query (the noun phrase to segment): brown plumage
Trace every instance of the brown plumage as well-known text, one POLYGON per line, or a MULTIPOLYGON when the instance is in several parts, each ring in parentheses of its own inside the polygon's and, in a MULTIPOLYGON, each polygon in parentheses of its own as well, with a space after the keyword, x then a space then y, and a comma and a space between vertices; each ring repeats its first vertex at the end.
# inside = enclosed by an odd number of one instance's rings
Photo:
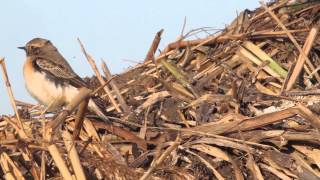
MULTIPOLYGON (((27 57, 26 61, 24 65, 24 75, 26 87, 29 93, 40 103, 50 108, 48 110, 55 110, 61 108, 65 105, 69 103, 77 94, 79 90, 78 89, 82 87, 88 87, 88 85, 76 74, 68 63, 53 44, 48 40, 40 38, 35 38, 28 42, 25 46, 19 48, 25 50, 27 57)), ((95 97, 89 100, 89 109, 106 118, 104 108, 102 108, 100 104, 101 100, 99 97, 95 97)))

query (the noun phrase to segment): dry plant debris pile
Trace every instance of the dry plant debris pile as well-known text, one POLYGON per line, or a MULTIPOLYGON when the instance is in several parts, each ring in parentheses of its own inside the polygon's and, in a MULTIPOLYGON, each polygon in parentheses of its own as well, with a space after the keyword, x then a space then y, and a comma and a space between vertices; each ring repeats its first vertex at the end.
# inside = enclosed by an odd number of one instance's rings
MULTIPOLYGON (((106 64, 102 64, 103 76, 92 57, 79 40, 82 50, 96 74, 94 78, 85 78, 97 94, 109 103, 104 104, 108 118, 102 119, 96 115, 86 111, 86 99, 93 91, 83 90, 74 103, 66 107, 69 111, 45 112, 43 108, 15 100, 10 91, 10 84, 6 83, 13 106, 17 114, 10 116, 0 116, 0 179, 53 179, 57 178, 94 179, 282 179, 320 179, 320 136, 319 132, 320 124, 320 86, 320 38, 318 34, 320 22, 320 1, 276 1, 266 5, 262 3, 260 7, 253 11, 245 10, 227 27, 221 31, 202 39, 189 40, 186 36, 206 30, 201 28, 184 35, 178 40, 168 45, 158 56, 154 57, 163 31, 157 33, 144 62, 117 76, 112 76, 106 64)), ((6 79, 4 60, 1 60, 3 75, 6 79)))

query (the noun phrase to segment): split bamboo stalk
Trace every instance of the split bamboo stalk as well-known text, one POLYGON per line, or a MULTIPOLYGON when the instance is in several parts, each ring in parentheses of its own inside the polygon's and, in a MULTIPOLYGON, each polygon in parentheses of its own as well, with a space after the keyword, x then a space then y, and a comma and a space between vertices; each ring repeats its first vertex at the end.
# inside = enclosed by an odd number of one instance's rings
MULTIPOLYGON (((291 75, 287 85, 286 90, 287 91, 291 90, 301 71, 306 60, 306 59, 300 54, 298 58, 297 62, 293 70, 292 75, 291 75)), ((319 30, 319 27, 313 27, 310 31, 310 32, 307 38, 303 47, 303 51, 307 57, 309 53, 316 38, 319 30)))
POLYGON ((110 84, 122 108, 126 113, 130 112, 130 109, 120 92, 120 91, 115 81, 113 80, 111 80, 112 76, 110 71, 105 62, 105 61, 102 60, 102 69, 108 81, 109 80, 111 81, 110 82, 110 84))
MULTIPOLYGON (((260 2, 262 6, 270 15, 278 24, 286 33, 289 38, 298 50, 299 51, 301 56, 305 59, 308 65, 311 69, 313 72, 315 69, 313 65, 308 57, 304 52, 296 40, 293 36, 285 26, 280 20, 268 6, 262 1, 260 2)), ((318 82, 320 82, 320 77, 318 73, 316 73, 315 76, 318 82)))
MULTIPOLYGON (((272 7, 270 7, 270 10, 274 10, 283 6, 286 4, 287 4, 288 0, 284 0, 280 2, 281 3, 276 4, 272 7)), ((255 20, 261 17, 267 13, 266 11, 263 12, 255 16, 251 19, 251 21, 255 20)))
POLYGON ((77 114, 75 118, 75 127, 73 132, 73 136, 72 139, 75 140, 77 139, 80 132, 83 124, 84 118, 87 108, 89 100, 89 98, 86 99, 80 103, 79 108, 77 112, 77 114))
POLYGON ((70 159, 71 163, 72 166, 77 180, 85 180, 86 178, 83 168, 81 164, 79 156, 74 144, 71 136, 69 132, 67 131, 63 131, 62 135, 64 142, 65 145, 67 150, 69 159, 70 159))
MULTIPOLYGON (((187 149, 185 151, 195 156, 196 157, 207 166, 207 168, 212 170, 213 173, 218 180, 225 180, 225 178, 217 171, 215 167, 214 167, 205 159, 196 153, 193 152, 187 149)), ((244 180, 242 179, 244 178, 240 179, 240 180, 244 180)), ((237 180, 239 179, 237 178, 236 178, 237 180)))
POLYGON ((30 170, 32 175, 35 180, 40 180, 40 170, 39 166, 36 161, 33 161, 34 158, 32 153, 31 152, 27 147, 22 147, 24 148, 19 148, 20 153, 21 153, 24 160, 25 161, 30 162, 31 164, 31 170, 30 170))
POLYGON ((14 176, 13 176, 11 172, 6 172, 4 176, 5 179, 8 180, 16 180, 14 176))
MULTIPOLYGON (((78 41, 80 45, 81 49, 85 56, 87 60, 91 66, 96 75, 98 79, 102 86, 105 82, 104 80, 98 69, 94 60, 86 51, 83 44, 82 43, 78 37, 78 41)), ((122 112, 117 103, 113 97, 113 96, 110 89, 106 86, 105 85, 104 89, 110 100, 112 104, 115 108, 117 112, 122 112)))
POLYGON ((10 100, 10 102, 17 118, 17 122, 22 132, 23 137, 21 138, 27 138, 27 136, 24 130, 23 124, 19 115, 16 105, 13 93, 10 82, 8 76, 4 59, 3 57, 0 61, 0 62, 2 69, 2 73, 3 79, 5 83, 10 100))
POLYGON ((146 56, 144 60, 145 60, 145 61, 154 59, 154 55, 157 49, 160 42, 162 33, 163 33, 164 29, 161 29, 161 30, 157 32, 151 45, 146 56))
POLYGON ((244 44, 244 46, 245 50, 241 48, 240 51, 241 53, 242 51, 242 55, 247 55, 246 57, 250 60, 254 62, 255 64, 260 65, 265 61, 269 62, 269 64, 262 69, 265 69, 271 75, 275 77, 279 77, 284 78, 287 76, 287 71, 285 70, 275 61, 267 54, 257 46, 251 42, 250 41, 246 41, 244 44), (244 52, 246 50, 249 52, 244 52))
POLYGON ((24 180, 25 178, 24 179, 23 175, 17 166, 14 162, 9 156, 6 152, 3 152, 0 157, 2 167, 3 171, 8 173, 9 170, 11 175, 12 174, 15 178, 14 179, 20 180, 24 180))
MULTIPOLYGON (((22 122, 17 109, 15 99, 13 95, 13 93, 10 82, 8 77, 5 62, 3 57, 0 61, 0 62, 2 68, 2 72, 3 78, 6 84, 7 91, 10 99, 11 104, 13 108, 17 119, 15 123, 12 122, 11 119, 8 121, 13 126, 20 136, 22 138, 26 140, 28 139, 28 137, 26 133, 22 122), (17 121, 17 126, 16 124, 17 121)), ((34 178, 38 180, 39 178, 38 172, 37 168, 38 166, 36 162, 32 162, 33 165, 31 169, 31 172, 34 178)), ((32 156, 32 155, 27 148, 28 147, 24 147, 22 150, 23 157, 25 160, 29 159, 33 159, 32 156), (23 152, 27 152, 26 154, 23 152)))
POLYGON ((16 130, 20 137, 21 136, 23 138, 25 139, 23 140, 28 140, 28 138, 22 129, 20 129, 16 123, 11 120, 14 118, 9 118, 5 116, 3 118, 4 122, 5 121, 9 124, 16 130))
POLYGON ((59 170, 62 176, 65 180, 71 180, 73 179, 71 173, 69 171, 67 166, 57 148, 56 145, 52 144, 48 146, 49 153, 50 153, 54 161, 56 166, 59 170))
POLYGON ((198 93, 194 90, 192 86, 187 79, 187 78, 181 71, 181 70, 174 65, 169 62, 164 58, 159 60, 162 65, 179 81, 183 87, 184 87, 191 91, 195 97, 199 97, 198 93))
POLYGON ((145 180, 149 179, 151 175, 155 168, 157 168, 165 159, 169 154, 179 146, 180 142, 178 140, 180 139, 178 138, 177 137, 176 141, 173 142, 170 147, 167 148, 161 155, 158 159, 154 160, 154 162, 153 162, 151 167, 147 170, 140 179, 141 180, 145 180))
MULTIPOLYGON (((192 40, 179 41, 171 43, 168 45, 169 49, 184 48, 188 46, 196 46, 198 47, 202 45, 208 45, 212 44, 216 42, 223 42, 229 40, 237 40, 242 38, 246 36, 247 35, 251 38, 268 37, 281 36, 286 35, 286 31, 274 31, 271 29, 267 31, 265 30, 261 31, 253 32, 249 34, 245 34, 229 35, 220 35, 214 36, 207 38, 192 40)), ((302 32, 309 31, 309 29, 300 29, 298 30, 287 30, 291 33, 297 33, 302 32)))
POLYGON ((229 40, 237 40, 242 38, 246 35, 245 34, 229 35, 219 35, 221 34, 215 36, 211 36, 207 38, 194 40, 184 41, 177 41, 172 43, 168 45, 168 49, 172 49, 181 48, 189 46, 195 46, 191 49, 196 49, 201 46, 211 44, 218 42, 223 42, 229 40))

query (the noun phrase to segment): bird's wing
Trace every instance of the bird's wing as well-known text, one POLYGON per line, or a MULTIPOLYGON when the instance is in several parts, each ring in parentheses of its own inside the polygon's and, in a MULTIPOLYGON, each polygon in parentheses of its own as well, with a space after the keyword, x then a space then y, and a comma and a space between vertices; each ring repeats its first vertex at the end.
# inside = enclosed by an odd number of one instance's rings
POLYGON ((58 79, 63 81, 67 81, 72 85, 79 88, 80 87, 88 87, 86 83, 73 71, 69 65, 62 64, 58 64, 53 61, 49 60, 46 59, 41 57, 37 57, 34 62, 35 62, 35 65, 38 66, 41 71, 44 71, 49 74, 58 79))

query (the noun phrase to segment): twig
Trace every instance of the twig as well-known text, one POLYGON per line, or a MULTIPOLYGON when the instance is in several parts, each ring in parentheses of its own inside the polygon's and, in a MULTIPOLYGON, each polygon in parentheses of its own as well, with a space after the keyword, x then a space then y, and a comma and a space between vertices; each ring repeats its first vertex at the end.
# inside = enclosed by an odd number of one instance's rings
POLYGON ((73 179, 71 174, 68 169, 68 168, 63 159, 61 155, 58 150, 57 146, 54 144, 52 144, 48 146, 49 153, 50 153, 55 163, 61 174, 64 179, 69 180, 73 179))
MULTIPOLYGON (((284 0, 284 1, 279 2, 281 3, 274 5, 276 6, 270 7, 270 10, 274 10, 284 5, 288 2, 288 0, 284 0)), ((255 16, 250 20, 253 21, 261 17, 267 13, 266 11, 263 12, 255 16)))
POLYGON ((157 32, 151 45, 146 56, 144 60, 145 60, 145 61, 154 59, 154 55, 157 49, 160 42, 162 33, 163 33, 164 29, 161 29, 161 30, 157 32))
MULTIPOLYGON (((41 159, 40 176, 41 180, 45 180, 46 178, 46 156, 45 158, 46 153, 47 152, 43 151, 41 153, 41 159)), ((46 133, 45 122, 45 114, 49 107, 51 107, 51 103, 43 112, 42 111, 40 116, 41 118, 42 133, 42 137, 45 137, 46 133)), ((41 146, 45 147, 45 142, 44 142, 40 144, 43 145, 41 146)))
POLYGON ((58 126, 64 122, 66 117, 73 112, 78 105, 84 100, 88 98, 91 94, 92 91, 84 87, 82 88, 81 88, 78 94, 66 107, 54 120, 49 122, 46 127, 46 134, 45 138, 47 141, 51 141, 52 136, 50 136, 54 133, 58 126))
POLYGON ((146 141, 142 138, 141 138, 133 133, 125 129, 115 126, 111 125, 101 122, 93 120, 90 120, 90 122, 92 122, 94 126, 95 127, 100 129, 104 129, 113 134, 117 136, 132 142, 136 143, 142 150, 146 151, 147 149, 147 145, 146 141))
POLYGON ((102 58, 102 69, 108 81, 110 80, 110 84, 114 92, 117 97, 118 101, 119 101, 120 105, 124 111, 124 112, 129 113, 130 111, 130 109, 126 102, 122 96, 118 87, 116 83, 113 79, 111 73, 104 60, 102 58))
MULTIPOLYGON (((300 54, 298 58, 297 62, 291 75, 287 85, 286 90, 287 91, 291 90, 291 89, 293 86, 301 71, 306 60, 302 54, 300 54)), ((306 55, 306 56, 308 55, 317 36, 319 29, 319 27, 313 27, 310 31, 310 32, 307 38, 303 47, 303 51, 306 55)))
POLYGON ((207 169, 211 169, 213 173, 218 180, 225 180, 225 179, 212 165, 205 159, 199 155, 191 151, 192 150, 185 149, 185 151, 193 155, 199 159, 204 165, 207 165, 205 166, 209 168, 207 169))
POLYGON ((76 115, 75 119, 74 132, 73 130, 72 140, 76 140, 77 139, 82 127, 84 119, 84 116, 86 112, 89 100, 89 98, 86 99, 80 103, 79 108, 76 115))
MULTIPOLYGON (((143 61, 146 62, 153 62, 155 66, 156 72, 159 78, 160 77, 161 77, 160 71, 158 65, 157 60, 159 60, 159 55, 157 59, 156 57, 155 59, 154 54, 159 44, 161 39, 161 36, 164 30, 162 29, 156 33, 154 40, 150 48, 150 49, 154 46, 156 45, 153 43, 157 43, 157 46, 154 50, 154 52, 151 59, 153 61, 143 61)), ((166 54, 166 53, 168 49, 169 48, 165 48, 164 52, 162 53, 166 54)))
POLYGON ((10 118, 5 116, 1 118, 6 121, 7 121, 8 125, 9 124, 16 130, 20 137, 23 137, 24 140, 28 141, 29 138, 28 138, 22 129, 18 127, 18 125, 14 122, 13 122, 12 118, 10 118))
POLYGON ((186 88, 193 93, 194 96, 198 98, 199 96, 195 89, 194 89, 189 81, 185 75, 178 67, 167 61, 168 60, 164 58, 159 60, 162 65, 179 81, 182 86, 186 88))
POLYGON ((286 96, 307 96, 314 95, 319 96, 320 94, 320 89, 315 89, 315 90, 299 91, 294 91, 294 90, 287 92, 282 93, 286 96))
POLYGON ((15 162, 14 162, 6 152, 2 152, 0 158, 0 164, 3 170, 4 173, 5 171, 5 174, 11 174, 10 177, 10 178, 8 178, 9 176, 6 175, 5 179, 11 179, 11 176, 11 175, 15 177, 15 178, 12 179, 24 180, 26 178, 24 178, 22 173, 15 162))
MULTIPOLYGON (((251 172, 254 178, 255 179, 259 180, 263 180, 265 178, 263 178, 260 170, 256 164, 254 160, 254 158, 252 154, 250 152, 250 148, 247 144, 243 144, 247 154, 248 158, 246 165, 251 172)), ((241 131, 239 130, 238 129, 238 133, 241 140, 244 140, 244 138, 241 131)), ((243 178, 244 177, 240 178, 243 179, 243 178)))
POLYGON ((91 135, 89 138, 88 136, 88 140, 82 142, 85 142, 83 143, 83 147, 79 150, 79 154, 81 157, 81 154, 85 151, 89 144, 90 146, 91 142, 92 144, 93 138, 91 135))
POLYGON ((145 139, 147 130, 147 126, 148 118, 149 113, 152 106, 152 105, 148 107, 144 114, 144 121, 143 128, 140 128, 140 131, 138 136, 142 139, 145 139))
POLYGON ((144 174, 139 180, 147 180, 151 175, 151 174, 154 170, 156 168, 160 165, 171 152, 177 148, 180 143, 179 140, 179 138, 177 138, 176 141, 174 141, 172 145, 165 150, 159 158, 154 161, 154 163, 152 163, 152 165, 144 174))
MULTIPOLYGON (((295 46, 299 51, 302 58, 306 59, 306 61, 308 65, 311 69, 313 72, 315 69, 313 65, 308 57, 302 49, 296 40, 293 36, 288 30, 285 26, 280 20, 266 5, 262 0, 260 3, 270 15, 278 24, 286 33, 289 38, 295 46)), ((317 74, 315 74, 315 76, 318 82, 320 82, 320 76, 317 74)))
POLYGON ((184 32, 186 27, 187 19, 186 15, 184 18, 183 25, 181 30, 180 37, 183 37, 184 36, 184 32))
MULTIPOLYGON (((17 127, 15 123, 11 123, 11 125, 13 125, 20 136, 22 138, 27 140, 28 138, 28 137, 24 129, 24 127, 19 115, 16 105, 15 99, 14 98, 12 89, 10 83, 7 73, 5 62, 3 57, 0 61, 1 66, 2 68, 2 72, 3 78, 5 82, 7 89, 8 94, 10 99, 11 104, 15 112, 17 119, 18 125, 21 127, 17 127)), ((33 175, 34 179, 40 179, 39 176, 39 174, 37 170, 38 165, 34 162, 32 162, 31 174, 33 175)), ((23 157, 25 160, 30 159, 32 159, 32 155, 29 151, 27 147, 22 147, 24 148, 20 148, 24 151, 27 152, 23 157)))
POLYGON ((184 115, 181 111, 181 110, 178 109, 177 111, 178 115, 179 118, 186 127, 186 128, 190 128, 190 126, 187 121, 184 115))
POLYGON ((22 133, 21 135, 25 136, 21 138, 26 138, 27 136, 24 129, 23 124, 20 118, 17 108, 13 93, 10 82, 8 77, 5 62, 3 57, 0 61, 0 62, 2 69, 2 73, 3 79, 5 83, 10 100, 10 102, 17 118, 18 123, 19 127, 22 131, 22 133))
POLYGON ((90 94, 93 96, 99 92, 101 90, 113 80, 116 76, 112 76, 111 78, 99 87, 90 94))
POLYGON ((211 36, 207 38, 194 40, 183 41, 179 41, 172 43, 169 44, 168 47, 171 51, 171 49, 181 48, 189 46, 194 46, 193 49, 195 49, 203 45, 209 45, 218 42, 222 42, 228 40, 235 40, 240 39, 246 36, 244 35, 246 34, 241 34, 237 35, 223 35, 225 36, 219 35, 215 36, 211 36))
MULTIPOLYGON (((105 81, 99 71, 94 60, 86 51, 83 44, 82 43, 79 38, 77 39, 80 45, 81 49, 85 56, 87 60, 91 66, 96 75, 98 79, 101 84, 101 85, 105 83, 105 81)), ((110 100, 112 104, 115 108, 117 112, 122 112, 117 103, 113 97, 113 96, 110 89, 106 86, 105 85, 104 89, 110 100)))
POLYGON ((291 64, 288 70, 288 73, 283 82, 280 90, 280 95, 282 95, 286 93, 287 85, 292 73, 293 73, 293 70, 295 66, 295 63, 294 63, 292 64, 291 64))
MULTIPOLYGON (((62 135, 68 154, 72 166, 77 180, 85 180, 86 178, 84 171, 81 164, 79 156, 72 139, 73 139, 71 136, 68 131, 63 131, 62 135)), ((85 101, 81 102, 84 103, 85 101)))

